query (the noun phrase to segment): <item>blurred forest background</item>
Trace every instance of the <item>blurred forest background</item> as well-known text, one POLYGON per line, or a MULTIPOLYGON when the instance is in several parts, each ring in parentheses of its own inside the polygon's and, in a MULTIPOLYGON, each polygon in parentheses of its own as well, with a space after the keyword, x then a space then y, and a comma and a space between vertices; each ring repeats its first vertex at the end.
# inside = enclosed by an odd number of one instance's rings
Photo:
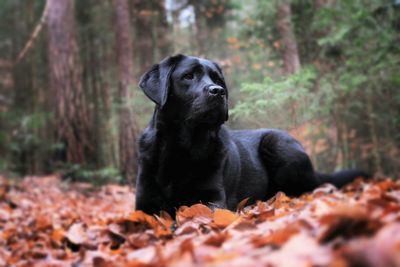
POLYGON ((400 0, 269 0, 159 0, 0 0, 0 173, 10 176, 59 172, 68 177, 96 182, 119 181, 134 181, 136 168, 135 142, 141 130, 146 126, 154 107, 137 86, 138 79, 151 65, 172 54, 183 53, 214 59, 223 67, 230 91, 230 128, 282 128, 288 130, 304 144, 317 169, 326 172, 349 167, 361 167, 378 176, 400 176, 400 0))

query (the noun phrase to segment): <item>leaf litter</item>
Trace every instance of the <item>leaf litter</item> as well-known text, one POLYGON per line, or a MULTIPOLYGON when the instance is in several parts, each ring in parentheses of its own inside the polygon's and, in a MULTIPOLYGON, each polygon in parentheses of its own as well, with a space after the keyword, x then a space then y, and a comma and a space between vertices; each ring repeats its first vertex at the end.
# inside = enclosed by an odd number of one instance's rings
POLYGON ((298 198, 292 198, 280 192, 268 201, 246 206, 249 198, 239 202, 236 213, 222 208, 213 210, 202 204, 179 208, 174 219, 166 211, 154 216, 134 209, 134 191, 127 186, 107 185, 100 188, 81 183, 66 184, 56 176, 42 177, 27 177, 22 180, 11 180, 0 176, 0 266, 201 266, 400 266, 400 181, 391 179, 375 180, 357 180, 340 190, 331 185, 325 185, 298 198))

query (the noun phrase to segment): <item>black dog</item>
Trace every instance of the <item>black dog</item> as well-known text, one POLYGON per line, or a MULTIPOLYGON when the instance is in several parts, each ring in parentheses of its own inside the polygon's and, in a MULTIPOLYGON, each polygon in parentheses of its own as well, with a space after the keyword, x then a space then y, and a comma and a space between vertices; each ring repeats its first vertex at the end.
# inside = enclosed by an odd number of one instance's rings
POLYGON ((180 205, 189 205, 200 202, 209 206, 234 209, 238 202, 248 197, 253 201, 267 199, 280 190, 289 195, 297 195, 314 189, 323 183, 328 182, 340 186, 359 176, 366 176, 361 171, 353 170, 327 175, 316 173, 309 158, 300 143, 284 131, 273 129, 245 130, 229 130, 222 125, 228 118, 228 93, 221 68, 214 62, 204 59, 181 55, 165 58, 142 76, 139 85, 150 99, 156 103, 155 111, 149 125, 141 136, 139 146, 139 172, 137 180, 136 208, 151 214, 164 210, 172 214, 180 205))

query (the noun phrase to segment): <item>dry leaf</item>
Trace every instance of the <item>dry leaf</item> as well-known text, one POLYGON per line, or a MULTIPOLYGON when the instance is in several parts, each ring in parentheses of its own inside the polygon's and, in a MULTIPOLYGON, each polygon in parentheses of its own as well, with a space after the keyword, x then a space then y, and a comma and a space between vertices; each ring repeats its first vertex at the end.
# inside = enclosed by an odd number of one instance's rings
POLYGON ((214 223, 219 227, 225 227, 229 225, 237 219, 239 218, 238 215, 228 210, 224 209, 216 209, 214 213, 213 220, 214 223))
POLYGON ((219 247, 228 239, 230 238, 230 234, 227 232, 219 232, 221 233, 217 233, 210 236, 204 241, 204 244, 212 246, 219 247))
POLYGON ((251 197, 248 197, 239 202, 239 204, 238 204, 236 209, 237 211, 238 212, 239 212, 243 210, 245 206, 248 202, 250 198, 251 197))
POLYGON ((184 206, 180 207, 176 213, 176 218, 178 225, 182 225, 183 223, 196 217, 198 218, 202 218, 207 219, 204 221, 208 222, 208 219, 211 219, 213 215, 211 209, 206 206, 202 204, 196 204, 190 207, 184 206))
POLYGON ((0 266, 71 266, 75 265, 90 266, 229 266, 399 266, 400 181, 396 180, 357 180, 344 189, 338 190, 327 185, 298 198, 290 198, 281 192, 267 202, 258 201, 255 205, 245 207, 246 199, 240 202, 237 213, 219 208, 214 211, 202 204, 179 208, 176 215, 176 223, 167 213, 161 212, 159 216, 152 216, 139 211, 133 211, 134 197, 132 190, 125 186, 107 186, 97 189, 83 183, 70 183, 67 191, 58 176, 29 177, 13 185, 5 179, 0 179, 1 198, 0 209, 0 266))
POLYGON ((270 234, 265 235, 261 236, 256 236, 252 238, 252 242, 255 247, 260 247, 268 245, 281 246, 288 241, 291 237, 299 232, 299 228, 293 225, 291 225, 273 232, 270 234))

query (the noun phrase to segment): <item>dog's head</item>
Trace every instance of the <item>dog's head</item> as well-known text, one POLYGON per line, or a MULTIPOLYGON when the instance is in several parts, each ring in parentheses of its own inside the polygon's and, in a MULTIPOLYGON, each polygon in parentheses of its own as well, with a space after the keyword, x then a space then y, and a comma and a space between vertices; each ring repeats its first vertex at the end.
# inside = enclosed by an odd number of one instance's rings
POLYGON ((158 64, 154 65, 151 69, 142 76, 139 85, 146 95, 158 106, 159 110, 164 111, 175 120, 182 120, 194 124, 204 124, 216 126, 223 124, 228 118, 228 93, 223 74, 221 68, 214 62, 204 59, 190 56, 176 55, 177 56, 167 57, 158 64))

